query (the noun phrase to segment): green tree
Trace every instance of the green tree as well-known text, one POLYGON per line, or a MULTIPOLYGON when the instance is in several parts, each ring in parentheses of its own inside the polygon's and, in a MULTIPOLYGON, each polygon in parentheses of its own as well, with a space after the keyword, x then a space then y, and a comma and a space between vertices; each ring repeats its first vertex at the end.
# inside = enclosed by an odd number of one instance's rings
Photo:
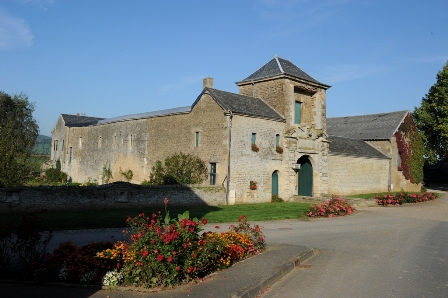
POLYGON ((415 107, 413 114, 413 117, 416 125, 421 134, 425 147, 425 156, 430 163, 434 163, 438 160, 443 160, 448 161, 448 61, 440 72, 439 70, 436 78, 437 80, 435 84, 430 88, 428 93, 423 97, 421 107, 415 107))
POLYGON ((29 102, 27 96, 23 93, 12 96, 0 91, 0 187, 7 187, 20 185, 30 178, 33 171, 33 166, 29 159, 32 150, 34 146, 39 129, 35 119, 33 118, 34 104, 29 102))

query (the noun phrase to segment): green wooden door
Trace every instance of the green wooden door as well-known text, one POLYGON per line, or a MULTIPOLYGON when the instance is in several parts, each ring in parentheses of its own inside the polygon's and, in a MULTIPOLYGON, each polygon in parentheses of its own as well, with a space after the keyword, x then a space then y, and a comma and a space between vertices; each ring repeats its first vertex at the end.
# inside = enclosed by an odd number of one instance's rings
POLYGON ((273 195, 277 195, 278 197, 278 173, 276 170, 274 173, 273 171, 272 178, 272 193, 273 195))
POLYGON ((312 190, 313 188, 313 172, 311 163, 308 161, 304 161, 306 162, 301 163, 301 167, 299 171, 298 192, 299 195, 306 196, 312 196, 313 194, 312 190))

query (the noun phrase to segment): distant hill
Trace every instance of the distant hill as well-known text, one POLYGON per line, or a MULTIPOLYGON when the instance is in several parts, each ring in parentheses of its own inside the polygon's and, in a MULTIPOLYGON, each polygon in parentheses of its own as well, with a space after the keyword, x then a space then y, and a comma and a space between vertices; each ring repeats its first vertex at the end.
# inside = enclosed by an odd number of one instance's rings
POLYGON ((51 144, 51 137, 50 137, 43 135, 38 135, 36 139, 36 143, 40 143, 51 144))
POLYGON ((36 139, 35 145, 31 153, 33 155, 40 155, 49 156, 51 153, 51 137, 50 137, 43 135, 38 135, 36 139))

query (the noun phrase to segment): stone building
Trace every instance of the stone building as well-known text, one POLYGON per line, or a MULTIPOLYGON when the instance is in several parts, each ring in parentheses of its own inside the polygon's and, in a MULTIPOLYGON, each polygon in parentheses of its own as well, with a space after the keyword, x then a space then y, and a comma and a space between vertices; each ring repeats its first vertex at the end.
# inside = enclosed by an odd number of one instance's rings
MULTIPOLYGON (((399 111, 395 112, 332 118, 327 118, 327 130, 331 142, 328 160, 329 166, 329 192, 340 194, 367 193, 382 191, 420 191, 422 183, 412 183, 404 177, 401 165, 402 159, 397 144, 396 134, 407 117, 412 118, 410 111, 399 111)), ((413 123, 411 129, 416 130, 413 123)))
MULTIPOLYGON (((120 180, 120 170, 132 170, 134 175, 132 182, 137 183, 147 179, 155 162, 178 152, 191 153, 207 162, 209 169, 209 178, 203 185, 223 185, 226 190, 226 199, 237 203, 268 202, 273 194, 289 200, 293 195, 314 196, 325 196, 334 192, 349 193, 350 184, 345 187, 336 187, 337 175, 330 175, 344 159, 357 160, 360 156, 340 153, 337 145, 340 135, 328 138, 326 112, 326 90, 331 87, 319 82, 289 61, 276 57, 243 80, 236 83, 239 87, 239 94, 213 89, 213 78, 204 79, 203 90, 191 106, 106 119, 101 118, 61 114, 52 132, 53 146, 51 155, 52 161, 61 160, 62 169, 74 181, 96 180, 103 184, 105 168, 111 170, 114 181, 120 180), (256 189, 250 189, 251 184, 256 184, 256 189), (333 141, 335 150, 331 147, 333 141)), ((363 140, 352 140, 346 146, 359 149, 365 164, 378 164, 376 170, 381 183, 371 181, 363 185, 365 189, 387 190, 391 183, 388 179, 391 156, 369 145, 363 140)))

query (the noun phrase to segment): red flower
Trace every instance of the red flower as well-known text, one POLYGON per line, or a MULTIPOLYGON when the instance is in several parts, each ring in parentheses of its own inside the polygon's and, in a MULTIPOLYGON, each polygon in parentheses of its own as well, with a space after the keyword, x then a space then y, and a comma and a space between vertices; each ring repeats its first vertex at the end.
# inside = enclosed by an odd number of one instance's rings
POLYGON ((151 241, 151 244, 155 244, 155 240, 153 238, 151 241))
POLYGON ((180 271, 180 266, 177 266, 176 269, 176 271, 180 271))
POLYGON ((220 226, 215 226, 215 229, 220 229, 220 226))
POLYGON ((165 198, 164 201, 165 206, 167 206, 168 202, 168 198, 165 198))
POLYGON ((207 223, 207 219, 203 218, 205 219, 202 219, 202 222, 205 226, 207 223))
POLYGON ((194 270, 193 266, 190 266, 188 270, 187 271, 188 274, 192 272, 194 270))
POLYGON ((138 265, 136 266, 142 266, 142 263, 140 262, 135 263, 138 265))
POLYGON ((139 217, 144 217, 144 213, 140 213, 142 214, 139 214, 139 217))
POLYGON ((197 258, 197 254, 195 254, 197 253, 193 254, 193 258, 197 258))
POLYGON ((146 250, 143 250, 142 252, 142 256, 145 257, 150 253, 146 250))
POLYGON ((160 261, 162 261, 164 258, 164 256, 160 254, 157 256, 157 260, 160 261))
POLYGON ((168 262, 172 262, 173 260, 172 256, 169 256, 167 259, 168 262))

